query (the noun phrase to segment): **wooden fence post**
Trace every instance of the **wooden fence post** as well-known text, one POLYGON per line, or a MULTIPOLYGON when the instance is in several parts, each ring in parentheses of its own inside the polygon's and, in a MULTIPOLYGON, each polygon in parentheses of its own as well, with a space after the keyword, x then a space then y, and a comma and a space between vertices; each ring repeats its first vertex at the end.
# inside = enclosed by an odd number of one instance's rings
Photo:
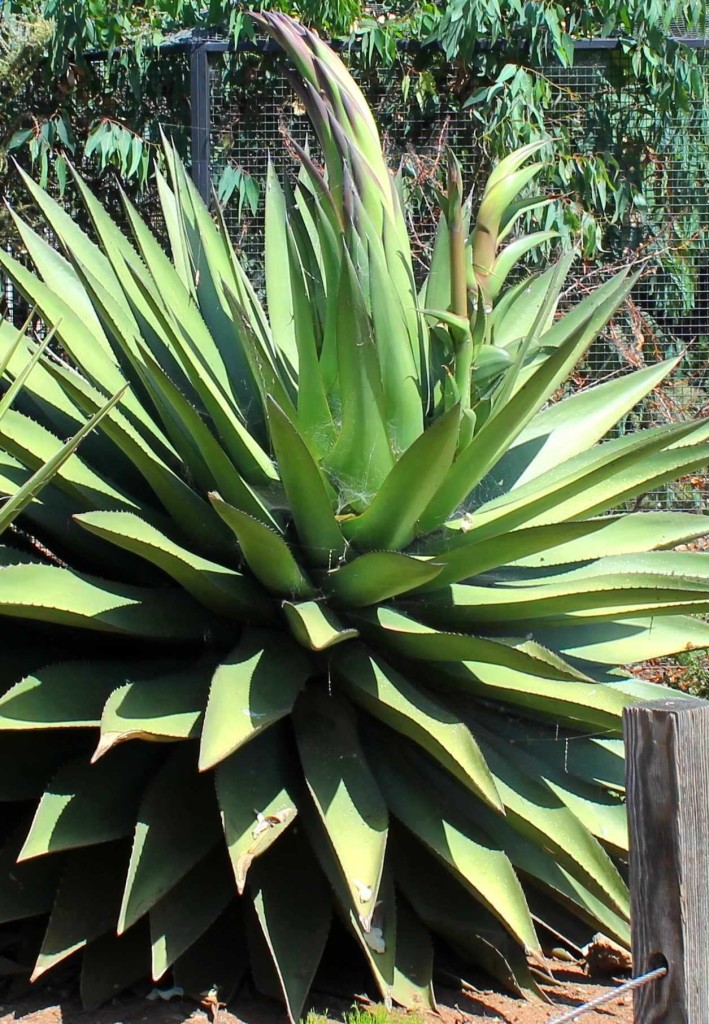
POLYGON ((667 962, 668 975, 634 991, 635 1024, 709 1024, 709 701, 676 698, 637 704, 625 709, 626 777, 630 839, 630 877, 634 974, 638 976, 667 962))

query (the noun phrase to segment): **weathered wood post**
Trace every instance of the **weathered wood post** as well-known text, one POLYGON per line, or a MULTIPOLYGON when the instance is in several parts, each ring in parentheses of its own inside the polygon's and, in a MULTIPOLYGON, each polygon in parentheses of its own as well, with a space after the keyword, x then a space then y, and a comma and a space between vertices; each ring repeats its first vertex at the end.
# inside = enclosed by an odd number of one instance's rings
POLYGON ((669 699, 638 704, 625 709, 626 777, 630 838, 630 877, 634 974, 638 976, 666 962, 668 975, 634 991, 635 1024, 709 1024, 709 702, 697 699, 669 699))

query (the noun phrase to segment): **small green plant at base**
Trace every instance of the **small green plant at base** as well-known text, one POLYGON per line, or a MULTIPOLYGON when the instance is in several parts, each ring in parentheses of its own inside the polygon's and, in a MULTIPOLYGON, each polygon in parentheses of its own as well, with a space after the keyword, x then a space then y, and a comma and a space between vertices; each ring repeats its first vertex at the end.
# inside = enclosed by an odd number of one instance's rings
POLYGON ((308 1013, 302 1024, 332 1024, 333 1020, 340 1021, 344 1024, 425 1024, 425 1018, 414 1011, 404 1011, 388 1009, 384 1004, 374 1004, 364 1007, 355 1004, 352 1009, 334 1017, 329 1015, 327 1011, 323 1014, 312 1011, 308 1013))
POLYGON ((678 655, 676 659, 682 673, 681 688, 692 695, 705 699, 709 697, 709 656, 706 651, 689 651, 678 655))
POLYGON ((24 182, 63 250, 58 253, 18 215, 13 219, 35 271, 0 250, 0 265, 56 334, 61 355, 0 323, 5 407, 0 422, 0 485, 17 513, 0 546, 1 685, 0 706, 0 922, 29 922, 23 954, 35 936, 35 979, 81 950, 81 997, 93 1008, 147 974, 224 1002, 249 970, 259 989, 284 1000, 292 1022, 300 1018, 336 915, 350 933, 386 1006, 433 1009, 433 967, 438 937, 514 993, 540 1000, 544 937, 582 926, 628 943, 622 713, 629 701, 661 692, 618 667, 708 644, 709 576, 706 556, 671 549, 707 532, 706 516, 616 511, 632 498, 707 463, 708 421, 669 424, 600 442, 677 364, 673 359, 548 404, 634 284, 623 271, 559 317, 556 305, 574 254, 508 288, 506 279, 520 257, 548 236, 513 237, 523 212, 545 201, 524 191, 538 174, 541 140, 511 154, 491 171, 474 222, 452 154, 430 274, 417 291, 398 183, 385 164, 374 118, 344 66, 316 36, 281 14, 259 19, 289 54, 302 102, 318 134, 324 166, 303 150, 298 182, 281 184, 271 172, 266 191, 266 311, 232 250, 223 223, 206 209, 172 147, 164 147, 168 178, 156 174, 170 255, 128 202, 124 236, 77 174, 94 238, 28 177, 24 182), (28 497, 28 480, 49 467, 28 497))

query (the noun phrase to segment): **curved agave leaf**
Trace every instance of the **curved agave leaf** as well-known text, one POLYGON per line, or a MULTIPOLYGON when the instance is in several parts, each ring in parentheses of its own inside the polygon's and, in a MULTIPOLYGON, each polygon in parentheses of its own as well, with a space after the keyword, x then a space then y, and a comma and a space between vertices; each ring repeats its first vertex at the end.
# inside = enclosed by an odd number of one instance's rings
POLYGON ((70 855, 53 903, 47 927, 32 975, 32 980, 36 980, 56 965, 93 941, 115 929, 120 907, 121 893, 130 851, 128 844, 122 840, 103 844, 98 848, 80 848, 70 855))
POLYGON ((462 893, 452 878, 420 844, 406 840, 406 836, 397 834, 395 838, 394 853, 397 877, 404 891, 421 918, 433 932, 446 937, 468 956, 473 956, 490 975, 515 994, 541 1000, 547 998, 530 972, 524 949, 507 933, 494 916, 466 894, 462 893), (425 878, 428 884, 420 885, 420 878, 425 878))
POLYGON ((312 691, 299 698, 294 715, 294 723, 300 758, 311 795, 322 820, 348 886, 352 904, 365 930, 370 931, 383 871, 388 825, 387 808, 359 744, 355 715, 345 701, 333 695, 323 695, 312 691))
POLYGON ((222 846, 218 846, 200 862, 151 909, 149 917, 152 953, 152 978, 158 981, 181 955, 195 943, 218 917, 233 897, 232 881, 228 858, 222 846))
POLYGON ((365 651, 349 646, 334 662, 336 672, 344 679, 351 698, 388 725, 420 745, 469 788, 496 809, 502 810, 502 803, 486 762, 469 730, 443 705, 436 702, 380 660, 374 658, 365 651))
POLYGON ((332 913, 331 897, 326 882, 304 842, 292 833, 269 852, 268 858, 255 864, 249 875, 249 885, 256 917, 271 956, 291 1024, 298 1021, 320 960, 330 928, 332 913), (299 941, 292 941, 295 933, 299 941))
POLYGON ((36 619, 136 637, 175 639, 199 638, 211 629, 212 621, 197 604, 180 591, 129 586, 89 577, 62 567, 39 564, 8 565, 0 570, 3 587, 0 597, 0 608, 4 614, 27 619, 36 619))
POLYGON ((373 759, 379 780, 393 813, 422 842, 435 853, 473 895, 487 908, 525 949, 538 951, 538 941, 522 890, 506 855, 484 831, 441 804, 434 789, 423 782, 420 777, 410 771, 404 758, 393 762, 385 748, 379 746, 373 759))
POLYGON ((255 859, 261 855, 280 837, 296 818, 298 811, 292 789, 292 780, 282 733, 276 725, 253 739, 219 764, 215 774, 216 789, 224 833, 239 895, 243 894, 248 870, 255 859))
POLYGON ((57 851, 94 845, 129 835, 133 828, 138 800, 147 775, 155 766, 155 758, 150 748, 142 748, 137 754, 121 750, 95 767, 90 766, 85 759, 81 758, 64 766, 49 783, 41 799, 18 859, 27 860, 57 851))
POLYGON ((283 601, 282 608, 293 635, 300 644, 315 651, 321 651, 348 640, 356 638, 359 634, 355 628, 344 626, 335 613, 325 605, 313 600, 295 603, 283 601))
POLYGON ((241 574, 227 567, 210 561, 181 547, 150 524, 133 513, 97 512, 75 516, 76 521, 86 529, 122 548, 137 554, 162 569, 198 601, 218 614, 267 621, 271 618, 270 604, 261 590, 241 574))
MULTIPOLYGON (((220 834, 215 797, 208 779, 196 772, 196 751, 192 743, 181 743, 172 752, 146 788, 137 816, 133 843, 117 926, 118 936, 127 931, 178 883, 219 842, 220 834)), ((114 753, 119 754, 132 748, 123 748, 114 753)))
POLYGON ((394 551, 371 551, 328 573, 324 582, 324 589, 336 607, 357 608, 380 604, 384 601, 403 594, 435 579, 440 567, 434 562, 427 562, 394 551))
POLYGON ((314 596, 315 591, 296 561, 288 546, 280 536, 262 523, 224 501, 215 492, 209 496, 214 509, 234 533, 245 559, 254 575, 268 590, 280 592, 281 596, 306 598, 314 596))
POLYGON ((191 739, 200 735, 205 702, 214 666, 207 664, 142 680, 128 682, 112 691, 103 707, 100 722, 100 738, 92 759, 96 761, 117 744, 136 739, 152 741, 191 739))
POLYGON ((244 632, 241 642, 216 669, 212 678, 201 737, 199 767, 201 771, 211 768, 260 733, 291 712, 297 697, 312 669, 306 655, 282 634, 253 630, 244 632))

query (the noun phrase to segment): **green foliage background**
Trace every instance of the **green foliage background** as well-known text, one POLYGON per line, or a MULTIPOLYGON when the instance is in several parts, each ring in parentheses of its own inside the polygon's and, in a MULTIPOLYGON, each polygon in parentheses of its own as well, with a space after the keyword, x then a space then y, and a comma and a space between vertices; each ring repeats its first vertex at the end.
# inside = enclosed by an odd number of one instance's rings
MULTIPOLYGON (((491 0, 366 4, 359 0, 252 0, 239 4, 224 0, 156 0, 143 4, 97 0, 6 0, 0 7, 0 76, 12 85, 0 102, 0 187, 6 192, 9 155, 62 195, 67 187, 67 160, 77 162, 117 212, 116 179, 139 201, 159 149, 158 124, 163 124, 185 157, 189 151, 189 71, 186 57, 155 47, 185 38, 193 28, 224 33, 242 45, 254 37, 248 10, 285 10, 337 41, 347 52, 348 62, 362 82, 391 73, 379 118, 415 106, 424 118, 442 110, 472 121, 475 153, 453 140, 465 167, 487 165, 546 132, 550 137, 542 186, 556 197, 539 224, 531 214, 523 228, 557 230, 564 244, 579 239, 587 266, 622 263, 640 243, 659 261, 660 272, 649 280, 654 311, 673 311, 661 320, 671 333, 660 341, 663 355, 676 349, 671 322, 694 308, 701 285, 698 275, 709 219, 709 150, 704 140, 709 113, 704 54, 673 36, 704 36, 706 6, 698 0, 551 3, 491 0), (578 112, 578 98, 569 87, 569 68, 585 59, 574 43, 599 38, 617 40, 600 72, 598 93, 578 112), (103 50, 109 59, 109 78, 83 54, 103 50)), ((220 166, 219 200, 234 204, 238 220, 262 210, 264 182, 227 153, 220 166)), ((270 65, 258 54, 221 64, 223 89, 243 98, 269 78, 270 65)), ((542 263, 550 257, 549 245, 532 258, 542 263)))
POLYGON ((155 76, 153 48, 178 32, 193 28, 220 29, 239 41, 254 34, 245 11, 264 8, 286 10, 328 35, 341 38, 357 64, 404 62, 403 90, 413 89, 423 105, 445 98, 470 108, 481 125, 481 142, 494 159, 553 126, 558 141, 551 183, 580 202, 590 216, 582 217, 570 202, 561 218, 572 229, 581 229, 588 253, 599 248, 599 218, 618 223, 643 193, 644 172, 662 132, 682 114, 690 119, 697 103, 704 104, 707 93, 695 50, 670 37, 679 23, 689 35, 704 33, 705 5, 697 0, 550 3, 515 0, 442 0, 438 3, 364 5, 360 0, 278 0, 259 0, 241 4, 215 0, 205 6, 195 0, 159 0, 144 4, 95 0, 6 0, 1 11, 5 47, 0 68, 14 85, 14 94, 3 98, 4 147, 37 161, 44 180, 54 171, 64 185, 63 155, 75 158, 83 151, 102 166, 114 165, 124 178, 145 181, 150 164, 141 142, 152 137, 143 119, 162 93, 179 102, 185 83, 155 76), (606 112, 610 121, 624 112, 624 132, 601 151, 578 154, 568 131, 552 116, 563 96, 541 69, 574 63, 574 40, 615 36, 620 42, 614 57, 618 108, 606 112), (135 104, 111 119, 87 88, 92 76, 81 55, 93 49, 106 50, 124 70, 135 104), (414 42, 422 47, 402 50, 400 44, 414 42), (657 138, 647 138, 649 121, 657 138), (31 76, 31 91, 22 89, 31 76))

